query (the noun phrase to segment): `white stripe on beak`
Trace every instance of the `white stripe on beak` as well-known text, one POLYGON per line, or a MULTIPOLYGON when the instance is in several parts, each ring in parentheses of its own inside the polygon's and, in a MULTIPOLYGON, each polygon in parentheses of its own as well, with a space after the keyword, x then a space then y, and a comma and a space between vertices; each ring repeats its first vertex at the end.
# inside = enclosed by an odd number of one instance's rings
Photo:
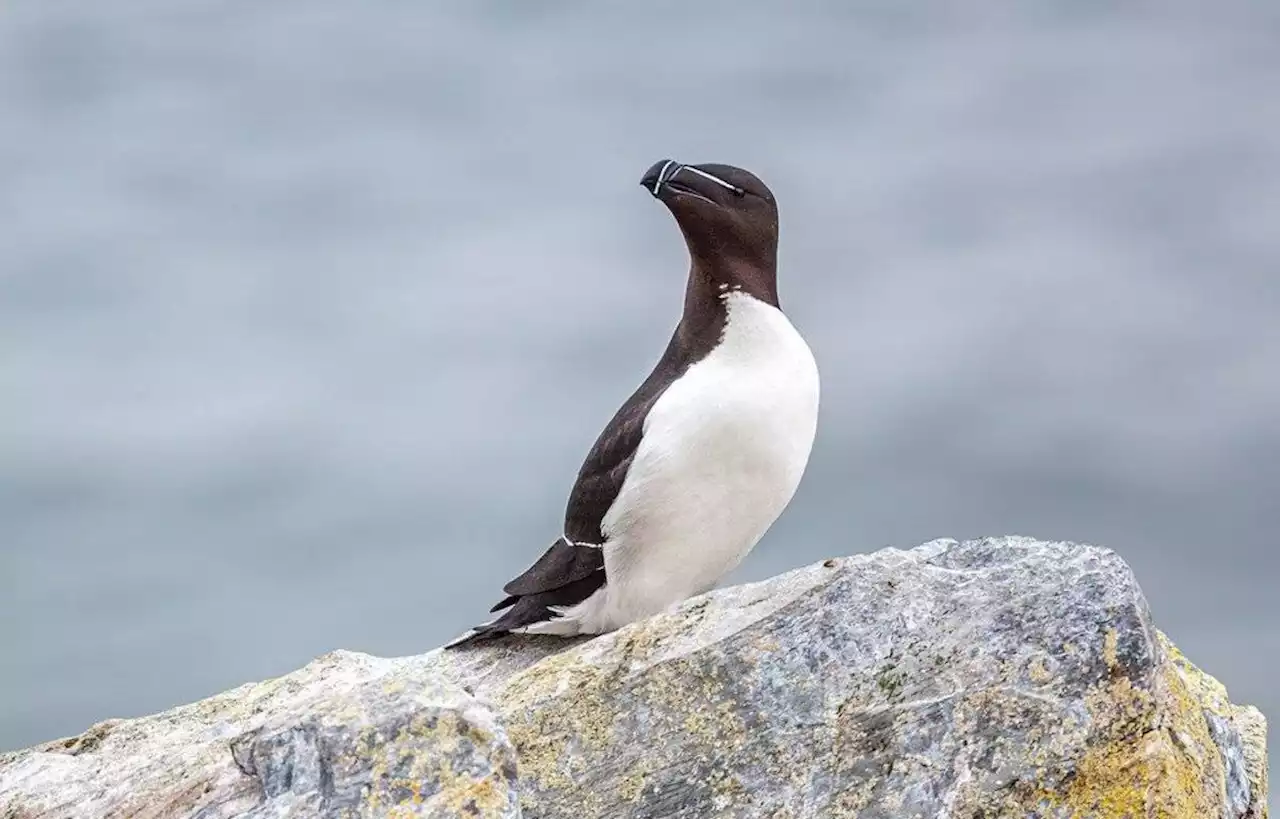
MULTIPOLYGON (((692 166, 683 165, 677 168, 676 172, 672 173, 672 177, 681 170, 686 170, 722 186, 740 195, 744 192, 742 188, 731 184, 708 172, 692 166)), ((664 166, 664 172, 667 166, 664 166)))
POLYGON ((655 181, 652 193, 656 196, 664 183, 669 178, 667 174, 672 165, 676 165, 676 173, 682 167, 673 160, 667 160, 661 169, 655 181))

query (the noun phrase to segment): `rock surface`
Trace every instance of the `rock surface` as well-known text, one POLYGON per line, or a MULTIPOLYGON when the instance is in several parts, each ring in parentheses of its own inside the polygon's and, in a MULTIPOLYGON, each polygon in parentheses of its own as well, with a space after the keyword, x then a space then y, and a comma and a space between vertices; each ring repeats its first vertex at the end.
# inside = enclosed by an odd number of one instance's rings
POLYGON ((766 581, 712 592, 655 617, 593 640, 518 639, 496 646, 385 660, 347 652, 330 653, 292 674, 143 719, 100 723, 81 736, 0 757, 0 818, 85 817, 512 817, 859 817, 863 819, 1039 817, 1188 817, 1262 819, 1266 816, 1265 720, 1256 709, 1232 705, 1221 685, 1194 667, 1156 630, 1134 576, 1116 554, 1094 547, 1012 537, 958 543, 946 539, 918 547, 826 561, 766 581))
POLYGON ((77 737, 12 755, 0 765, 0 818, 79 817, 247 819, 359 816, 448 817, 467 816, 518 817, 515 751, 493 712, 459 688, 395 661, 336 651, 285 677, 240 687, 206 700, 143 719, 101 722, 77 737))

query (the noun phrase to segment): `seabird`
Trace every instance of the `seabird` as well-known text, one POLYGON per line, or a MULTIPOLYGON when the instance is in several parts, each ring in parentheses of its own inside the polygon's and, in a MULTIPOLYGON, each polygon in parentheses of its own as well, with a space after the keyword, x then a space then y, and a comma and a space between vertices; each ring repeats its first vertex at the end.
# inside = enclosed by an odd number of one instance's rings
POLYGON ((819 374, 811 350, 779 306, 776 279, 778 212, 774 195, 756 175, 725 164, 683 164, 669 159, 656 162, 639 183, 671 211, 682 233, 691 259, 681 319, 655 368, 612 418, 587 455, 568 499, 562 534, 530 568, 504 586, 505 597, 490 610, 504 613, 450 644, 450 648, 515 633, 569 635, 606 633, 711 589, 741 562, 789 504, 805 470, 815 436, 819 403, 819 374))

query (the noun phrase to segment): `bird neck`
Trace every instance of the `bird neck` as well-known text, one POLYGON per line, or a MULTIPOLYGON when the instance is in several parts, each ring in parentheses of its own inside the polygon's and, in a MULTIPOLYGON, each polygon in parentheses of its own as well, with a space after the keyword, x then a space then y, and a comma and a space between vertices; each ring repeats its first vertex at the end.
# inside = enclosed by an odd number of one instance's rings
POLYGON ((679 334, 687 343, 710 342, 713 346, 718 340, 726 319, 725 297, 732 292, 744 293, 775 307, 779 306, 776 289, 775 262, 771 259, 763 263, 734 258, 725 258, 709 263, 694 257, 689 273, 679 334))

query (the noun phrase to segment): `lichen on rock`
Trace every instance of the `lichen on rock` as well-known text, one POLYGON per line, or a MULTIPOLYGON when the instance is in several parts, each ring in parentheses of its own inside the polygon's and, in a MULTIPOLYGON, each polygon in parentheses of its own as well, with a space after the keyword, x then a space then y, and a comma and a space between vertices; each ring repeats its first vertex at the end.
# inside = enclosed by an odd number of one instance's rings
POLYGON ((340 651, 296 672, 146 719, 106 722, 76 738, 9 755, 0 762, 0 817, 86 817, 518 816, 540 819, 611 817, 763 817, 1129 819, 1265 819, 1267 792, 1264 717, 1255 709, 1231 703, 1223 686, 1190 663, 1154 625, 1137 582, 1123 560, 1105 548, 1011 537, 927 544, 826 561, 758 583, 719 590, 595 639, 514 638, 479 648, 385 660, 340 651))
POLYGON ((1185 679, 1193 667, 1178 660, 1153 626, 1137 582, 1117 555, 1094 547, 1007 538, 968 542, 938 541, 907 552, 891 550, 802 569, 766 582, 728 589, 537 664, 491 692, 522 757, 521 785, 528 816, 620 816, 639 800, 648 816, 981 816, 988 817, 1263 816, 1265 772, 1256 765, 1232 765, 1217 736, 1243 737, 1250 730, 1221 694, 1216 735, 1185 679))
POLYGON ((107 722, 76 738, 9 755, 0 764, 0 815, 7 819, 118 817, 125 819, 276 819, 314 817, 518 817, 515 752, 495 714, 461 689, 430 674, 422 675, 402 664, 348 652, 334 652, 285 677, 249 685, 203 701, 144 719, 107 722))

